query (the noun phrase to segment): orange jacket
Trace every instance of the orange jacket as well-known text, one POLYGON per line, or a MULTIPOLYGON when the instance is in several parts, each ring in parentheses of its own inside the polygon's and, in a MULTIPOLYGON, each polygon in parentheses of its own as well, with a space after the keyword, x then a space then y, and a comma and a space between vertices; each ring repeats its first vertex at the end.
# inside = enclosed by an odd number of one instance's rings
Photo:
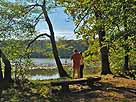
POLYGON ((75 68, 80 68, 80 62, 81 56, 78 52, 73 54, 72 54, 71 58, 72 62, 72 67, 75 68))

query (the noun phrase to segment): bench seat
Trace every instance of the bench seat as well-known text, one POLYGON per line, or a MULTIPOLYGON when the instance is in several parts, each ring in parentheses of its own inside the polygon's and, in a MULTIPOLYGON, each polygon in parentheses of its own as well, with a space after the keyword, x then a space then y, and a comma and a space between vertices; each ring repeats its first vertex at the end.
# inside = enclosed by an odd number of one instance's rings
POLYGON ((92 86, 94 82, 101 80, 101 77, 89 77, 87 78, 73 79, 68 80, 70 79, 61 80, 53 82, 50 83, 51 89, 53 88, 51 87, 60 86, 61 86, 63 91, 68 91, 69 89, 69 85, 80 84, 88 83, 87 84, 88 86, 92 86))

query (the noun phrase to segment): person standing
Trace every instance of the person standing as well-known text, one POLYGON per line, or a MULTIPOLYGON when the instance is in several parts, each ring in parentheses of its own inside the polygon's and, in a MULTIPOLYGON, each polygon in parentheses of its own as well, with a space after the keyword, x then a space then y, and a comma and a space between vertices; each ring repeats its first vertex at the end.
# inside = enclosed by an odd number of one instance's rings
POLYGON ((81 57, 80 62, 80 78, 83 78, 83 74, 84 64, 84 57, 82 56, 82 52, 80 52, 81 57))
POLYGON ((77 72, 77 78, 80 78, 80 64, 81 56, 78 51, 77 49, 74 49, 73 53, 71 57, 73 70, 73 74, 72 78, 74 79, 77 72))

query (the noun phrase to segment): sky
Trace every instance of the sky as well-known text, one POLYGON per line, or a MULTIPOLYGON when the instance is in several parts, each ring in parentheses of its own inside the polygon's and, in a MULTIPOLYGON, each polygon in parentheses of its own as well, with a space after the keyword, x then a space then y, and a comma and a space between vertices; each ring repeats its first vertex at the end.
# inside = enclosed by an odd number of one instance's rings
MULTIPOLYGON (((70 16, 69 16, 65 13, 64 12, 64 8, 60 7, 58 9, 57 7, 54 11, 53 9, 53 12, 49 13, 49 15, 51 22, 52 23, 55 34, 56 39, 57 38, 61 37, 65 37, 65 39, 76 39, 76 36, 74 34, 74 29, 75 27, 73 22, 71 18, 70 20, 70 16)), ((40 21, 36 27, 36 31, 41 34, 42 33, 47 32, 45 33, 49 33, 48 27, 45 21, 43 20, 44 21, 40 21)), ((9 0, 7 1, 13 2, 17 1, 15 0, 9 0)), ((17 0, 19 1, 21 0, 17 0)))
MULTIPOLYGON (((64 8, 58 8, 56 9, 50 13, 49 14, 50 19, 52 23, 55 34, 56 39, 57 38, 60 37, 64 37, 66 39, 76 39, 76 36, 74 34, 74 27, 75 29, 74 24, 71 17, 64 13, 64 8)), ((49 33, 48 27, 45 21, 43 20, 44 21, 40 21, 37 26, 36 29, 38 32, 42 33, 47 32, 45 33, 49 33)))

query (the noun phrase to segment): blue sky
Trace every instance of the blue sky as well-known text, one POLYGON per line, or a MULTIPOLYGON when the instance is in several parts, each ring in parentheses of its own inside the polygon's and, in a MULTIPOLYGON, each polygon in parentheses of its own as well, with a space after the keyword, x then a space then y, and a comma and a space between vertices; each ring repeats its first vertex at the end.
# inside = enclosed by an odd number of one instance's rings
MULTIPOLYGON (((54 30, 56 38, 57 37, 65 37, 65 39, 76 39, 76 35, 75 37, 73 30, 74 30, 74 24, 72 20, 68 15, 64 13, 64 8, 58 8, 54 10, 50 13, 49 14, 50 19, 53 25, 54 30)), ((37 26, 36 28, 38 32, 42 33, 47 32, 45 33, 49 33, 48 27, 45 21, 43 20, 44 21, 40 21, 37 26)))
MULTIPOLYGON (((68 19, 71 17, 69 16, 68 15, 64 13, 64 8, 60 7, 58 8, 56 8, 50 13, 49 14, 50 19, 53 25, 53 28, 55 33, 55 37, 65 37, 65 39, 76 39, 76 36, 74 34, 74 27, 75 29, 74 24, 72 20, 73 19, 68 19)), ((48 27, 45 21, 43 20, 41 20, 36 27, 36 29, 38 32, 39 33, 45 33, 43 32, 49 33, 48 27)), ((14 2, 18 2, 14 0, 9 0, 7 1, 14 2)), ((20 0, 18 0, 19 3, 20 0)))

